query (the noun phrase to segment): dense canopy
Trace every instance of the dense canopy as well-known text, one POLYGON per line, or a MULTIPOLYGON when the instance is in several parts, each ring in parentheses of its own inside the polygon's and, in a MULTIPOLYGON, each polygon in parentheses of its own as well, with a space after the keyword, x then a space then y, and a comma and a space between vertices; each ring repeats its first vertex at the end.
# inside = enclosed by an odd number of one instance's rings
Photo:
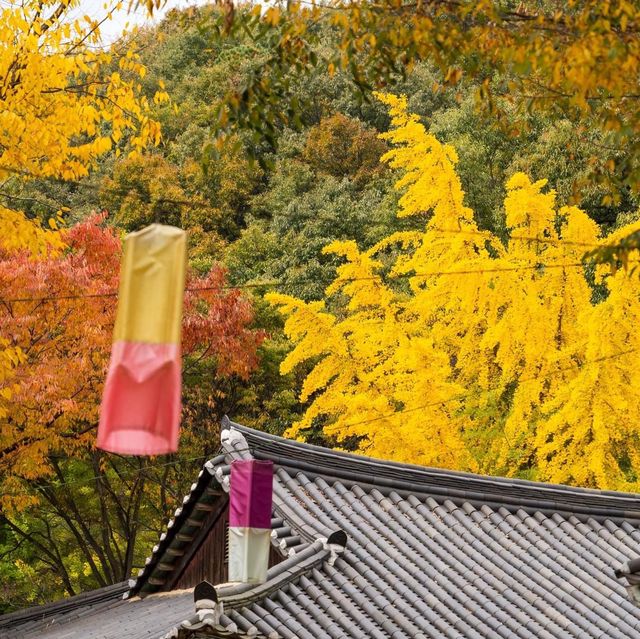
POLYGON ((640 292, 633 248, 638 229, 637 6, 627 2, 324 3, 253 8, 229 3, 169 11, 161 22, 124 35, 111 46, 101 41, 100 28, 117 3, 84 20, 78 0, 4 2, 0 22, 0 306, 0 612, 119 581, 138 568, 206 456, 217 446, 219 418, 224 414, 276 435, 288 431, 315 443, 434 465, 583 485, 637 490, 638 449, 635 353, 640 292), (156 221, 188 230, 189 285, 185 301, 182 434, 179 454, 155 459, 118 457, 94 449, 96 419, 110 342, 122 236, 156 221), (615 268, 596 267, 583 255, 595 250, 615 268), (379 101, 371 91, 380 83, 390 92, 379 101))

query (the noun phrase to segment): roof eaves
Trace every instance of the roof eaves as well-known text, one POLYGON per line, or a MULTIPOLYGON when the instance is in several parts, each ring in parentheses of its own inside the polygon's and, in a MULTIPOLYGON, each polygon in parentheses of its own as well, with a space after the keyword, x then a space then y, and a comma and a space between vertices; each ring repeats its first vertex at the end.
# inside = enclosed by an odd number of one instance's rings
POLYGON ((85 608, 107 607, 121 602, 122 595, 128 588, 127 582, 119 583, 76 595, 62 600, 13 612, 0 616, 0 629, 19 628, 23 630, 28 627, 34 628, 85 608))
POLYGON ((182 505, 175 510, 173 518, 168 522, 166 531, 161 534, 158 544, 153 547, 151 555, 146 559, 144 567, 138 571, 137 578, 129 580, 129 589, 122 598, 127 598, 138 594, 142 596, 156 592, 164 586, 171 574, 181 563, 173 563, 177 557, 181 557, 191 549, 190 544, 198 533, 211 517, 212 511, 216 511, 216 502, 223 499, 226 504, 228 488, 228 479, 215 474, 220 465, 226 462, 225 454, 221 454, 207 461, 200 472, 196 481, 191 486, 189 493, 183 498, 182 505))
POLYGON ((589 489, 510 478, 486 476, 388 461, 337 451, 283 438, 234 423, 225 417, 221 427, 241 434, 255 458, 272 460, 276 465, 297 472, 304 472, 309 478, 318 477, 341 480, 345 485, 368 485, 376 487, 383 492, 395 491, 401 494, 440 496, 456 502, 467 501, 478 504, 494 504, 508 508, 512 507, 545 512, 566 512, 581 517, 605 517, 613 520, 640 521, 640 494, 589 489))

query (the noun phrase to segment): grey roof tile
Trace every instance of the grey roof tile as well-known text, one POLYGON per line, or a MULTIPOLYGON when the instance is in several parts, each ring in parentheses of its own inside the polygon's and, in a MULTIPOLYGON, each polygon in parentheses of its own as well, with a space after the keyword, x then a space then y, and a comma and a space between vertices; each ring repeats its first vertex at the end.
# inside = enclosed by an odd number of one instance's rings
POLYGON ((44 621, 27 626, 22 624, 11 627, 0 627, 0 638, 5 639, 121 639, 125 636, 129 639, 158 639, 177 623, 193 615, 193 595, 191 591, 176 591, 171 593, 164 593, 141 600, 137 599, 122 600, 121 593, 106 606, 95 607, 91 610, 84 609, 86 613, 79 616, 76 611, 59 614, 44 621))
MULTIPOLYGON (((516 481, 487 480, 480 491, 482 479, 473 477, 474 490, 464 490, 461 485, 468 476, 440 471, 452 485, 446 489, 428 484, 419 487, 416 476, 407 482, 391 472, 373 481, 375 468, 362 469, 360 473, 347 464, 324 469, 312 460, 315 451, 307 447, 303 454, 289 461, 282 452, 278 455, 264 453, 262 457, 279 457, 277 498, 279 515, 290 527, 310 539, 338 525, 349 534, 348 551, 331 567, 314 568, 315 577, 322 576, 322 588, 307 574, 291 587, 286 596, 270 603, 294 618, 301 614, 299 602, 306 602, 306 609, 325 615, 316 622, 324 628, 323 638, 335 636, 327 619, 334 620, 350 636, 418 637, 512 637, 556 639, 560 637, 638 636, 640 615, 612 574, 612 566, 635 555, 640 538, 635 513, 640 512, 638 496, 544 486, 516 481), (626 512, 634 513, 634 519, 625 520, 626 512), (532 501, 541 504, 541 509, 532 508, 532 501)), ((264 436, 241 429, 260 458, 264 436)))
MULTIPOLYGON (((226 422, 235 431, 223 441, 223 452, 206 466, 176 515, 174 524, 161 539, 136 587, 144 592, 158 588, 148 581, 171 548, 186 548, 190 542, 177 539, 201 499, 214 504, 228 488, 229 463, 236 458, 272 459, 276 465, 271 542, 291 556, 270 570, 268 584, 218 590, 225 604, 226 626, 284 639, 607 639, 640 637, 640 609, 628 600, 625 589, 612 573, 616 566, 640 554, 640 496, 606 491, 593 491, 417 467, 363 458, 284 440, 226 422), (340 528, 348 534, 347 550, 333 559, 319 540, 340 528)), ((190 599, 178 593, 118 604, 112 611, 90 611, 67 626, 70 639, 115 639, 115 627, 132 639, 150 637, 163 622, 167 629, 192 613, 190 599), (160 608, 155 601, 168 597, 160 608)), ((61 626, 50 634, 37 634, 45 639, 62 639, 61 626)))

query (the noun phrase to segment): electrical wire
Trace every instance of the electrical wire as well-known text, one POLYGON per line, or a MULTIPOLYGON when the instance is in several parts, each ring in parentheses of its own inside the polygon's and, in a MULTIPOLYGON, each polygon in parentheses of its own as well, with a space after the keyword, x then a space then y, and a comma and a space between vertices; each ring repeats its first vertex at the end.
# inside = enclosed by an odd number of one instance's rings
MULTIPOLYGON (((509 242, 515 240, 543 244, 549 244, 557 246, 565 245, 588 248, 598 248, 607 249, 616 248, 620 249, 629 248, 619 244, 612 244, 574 241, 574 240, 548 238, 544 237, 524 236, 514 235, 507 238, 509 242)), ((434 227, 427 230, 449 234, 458 234, 484 237, 487 241, 493 238, 487 237, 487 231, 476 230, 452 229, 445 229, 434 227)), ((497 237, 493 239, 501 239, 497 237)))
MULTIPOLYGON (((173 460, 169 462, 156 464, 149 464, 142 468, 128 472, 118 473, 124 477, 134 477, 150 469, 162 468, 200 460, 209 458, 208 454, 195 457, 173 460)), ((100 479, 106 476, 106 472, 89 478, 74 480, 66 482, 59 482, 47 484, 41 484, 36 486, 38 490, 51 489, 55 489, 67 486, 76 485, 84 485, 100 479)), ((20 496, 24 493, 3 493, 7 496, 20 496)))
MULTIPOLYGON (((588 265, 583 262, 554 264, 541 263, 511 267, 498 267, 494 269, 488 269, 444 271, 437 271, 425 273, 399 274, 393 277, 405 278, 410 277, 431 277, 453 275, 488 274, 557 268, 563 268, 584 267, 588 265)), ((458 401, 474 396, 479 396, 495 392, 499 389, 488 389, 479 393, 472 393, 460 395, 451 398, 404 409, 376 417, 347 424, 342 427, 347 428, 391 418, 396 416, 458 401)), ((53 296, 34 298, 25 297, 8 299, 0 297, 0 302, 5 304, 25 302, 40 302, 94 298, 117 297, 117 292, 53 296)), ((185 289, 190 292, 201 292, 221 290, 236 290, 284 285, 286 282, 275 280, 272 281, 239 285, 222 285, 211 287, 192 287, 185 289)), ((633 353, 638 349, 631 349, 625 351, 586 362, 578 366, 573 366, 559 369, 548 377, 570 370, 633 353)), ((201 456, 193 458, 173 461, 162 464, 151 464, 125 476, 134 476, 150 468, 166 467, 206 458, 201 456)), ((87 479, 40 486, 44 488, 52 488, 75 484, 88 483, 100 479, 101 475, 87 479)), ((379 276, 351 278, 343 280, 344 283, 377 280, 379 276)), ((540 241, 545 242, 546 238, 513 237, 512 239, 527 241, 540 241)), ((441 229, 433 229, 442 232, 463 233, 483 236, 483 232, 448 231, 441 229)), ((539 378, 527 378, 518 380, 519 384, 533 381, 539 378)), ((306 281, 315 284, 316 280, 306 279, 297 282, 306 281)))
MULTIPOLYGON (((341 428, 347 429, 356 426, 372 423, 421 410, 464 400, 473 397, 480 397, 497 392, 502 389, 486 389, 482 391, 459 394, 445 400, 440 400, 419 405, 414 407, 406 408, 379 416, 345 424, 341 428)), ((563 367, 545 376, 544 380, 572 370, 579 370, 585 367, 606 361, 616 359, 636 352, 640 349, 634 348, 582 362, 581 364, 563 367)), ((133 477, 151 468, 160 468, 205 459, 207 455, 157 464, 150 464, 140 469, 127 473, 122 473, 128 477, 133 477)), ((102 478, 104 474, 88 478, 39 486, 38 488, 49 488, 54 489, 66 486, 87 484, 102 478)), ((518 384, 522 384, 537 381, 540 377, 529 377, 517 380, 518 384)), ((8 493, 7 496, 20 496, 22 493, 8 493)), ((250 447, 246 451, 251 452, 250 447)))
MULTIPOLYGON (((521 241, 547 245, 559 246, 563 245, 586 248, 617 249, 630 249, 622 244, 607 244, 605 239, 599 242, 587 242, 557 238, 520 235, 511 235, 506 240, 511 241, 521 241)), ((446 234, 476 236, 481 237, 488 241, 494 240, 501 241, 500 237, 496 236, 494 231, 485 230, 446 229, 438 227, 428 227, 426 231, 446 234), (494 234, 493 238, 487 236, 488 232, 494 234)), ((119 189, 113 188, 103 189, 80 182, 78 187, 91 192, 102 194, 106 192, 123 197, 130 193, 131 189, 119 189)), ((164 202, 182 205, 189 205, 206 206, 206 202, 195 202, 168 200, 161 198, 155 201, 157 205, 164 202)), ((32 200, 45 205, 34 198, 22 197, 0 192, 0 197, 7 199, 25 199, 32 200)), ((51 206, 52 211, 57 207, 51 206)))
MULTIPOLYGON (((480 397, 497 392, 503 389, 486 389, 482 391, 456 395, 445 400, 441 400, 424 404, 414 407, 404 409, 373 418, 350 423, 346 424, 340 427, 345 429, 390 418, 399 415, 459 401, 473 397, 480 397)), ((595 364, 625 356, 638 351, 638 349, 634 348, 586 361, 580 364, 557 369, 557 370, 545 376, 544 380, 572 370, 579 370, 586 366, 595 364)), ((517 380, 518 385, 539 380, 541 377, 530 377, 517 380)))
MULTIPOLYGON (((422 273, 405 273, 395 274, 389 277, 399 279, 412 278, 483 274, 494 274, 499 273, 566 268, 589 267, 588 263, 583 262, 561 263, 549 263, 540 262, 535 264, 523 265, 511 267, 499 267, 487 269, 476 269, 426 272, 422 273)), ((206 292, 228 290, 242 290, 281 286, 304 283, 318 284, 317 279, 313 278, 302 278, 290 283, 283 280, 274 280, 236 285, 230 285, 226 284, 208 287, 186 287, 185 292, 206 292)), ((95 298, 117 297, 118 293, 114 291, 104 293, 33 297, 0 298, 0 304, 6 305, 16 303, 41 303, 64 300, 75 300, 95 298)), ((373 276, 346 278, 341 281, 346 284, 361 281, 374 281, 382 278, 379 274, 373 276)), ((629 260, 629 263, 638 263, 640 260, 629 260)))

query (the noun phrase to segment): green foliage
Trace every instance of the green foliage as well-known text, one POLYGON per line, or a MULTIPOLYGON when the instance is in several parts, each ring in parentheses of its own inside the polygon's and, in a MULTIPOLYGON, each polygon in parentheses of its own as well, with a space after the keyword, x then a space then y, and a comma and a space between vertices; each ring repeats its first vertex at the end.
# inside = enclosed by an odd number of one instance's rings
MULTIPOLYGON (((148 74, 140 82, 150 99, 162 79, 172 102, 154 105, 154 116, 162 125, 163 143, 150 155, 127 158, 114 151, 101 161, 93 175, 66 185, 54 180, 31 181, 27 186, 11 178, 0 188, 0 202, 43 220, 64 207, 70 224, 97 210, 108 210, 109 222, 125 233, 157 220, 189 229, 189 257, 192 268, 205 273, 216 261, 225 263, 231 283, 253 291, 254 325, 270 335, 259 349, 260 367, 246 379, 216 375, 216 362, 196 352, 185 359, 183 459, 214 453, 219 418, 226 413, 248 424, 280 434, 300 417, 307 405, 299 403, 300 387, 312 364, 282 376, 278 369, 291 348, 283 333, 283 319, 261 298, 272 289, 306 300, 323 299, 340 259, 321 250, 336 240, 353 239, 364 251, 395 231, 423 228, 428 214, 398 220, 394 173, 377 162, 386 145, 377 136, 390 126, 385 107, 358 92, 352 69, 328 71, 325 64, 336 51, 335 28, 318 22, 310 45, 293 40, 273 57, 285 24, 268 25, 239 8, 247 30, 237 21, 225 32, 226 15, 217 7, 172 11, 160 25, 135 36, 148 74), (230 137, 218 137, 225 117, 243 119, 245 126, 230 137), (264 77, 269 103, 261 103, 252 87, 264 77), (232 94, 238 99, 226 113, 220 106, 232 94)), ((562 205, 574 201, 606 230, 616 225, 617 215, 627 223, 639 205, 637 197, 622 189, 620 205, 602 202, 612 178, 624 182, 622 152, 606 148, 606 135, 583 127, 578 134, 575 123, 567 117, 519 110, 505 102, 500 104, 501 118, 489 121, 477 110, 478 81, 463 81, 451 86, 432 63, 418 62, 390 75, 398 90, 408 96, 410 108, 439 139, 456 147, 460 159, 456 167, 465 188, 465 205, 473 209, 477 225, 505 239, 504 184, 517 171, 548 178, 562 205)), ((0 611, 57 598, 70 591, 61 572, 41 559, 43 554, 0 520, 0 611)), ((146 497, 140 511, 146 527, 132 543, 137 568, 159 533, 164 520, 191 481, 201 460, 165 469, 144 468, 146 497)), ((55 546, 69 568, 74 589, 88 589, 100 584, 77 548, 78 541, 56 514, 40 508, 21 514, 20 526, 48 546, 55 546)), ((68 480, 80 483, 62 495, 83 507, 91 533, 99 536, 104 516, 95 484, 84 482, 95 474, 92 459, 63 469, 68 480)), ((469 447, 481 451, 502 423, 494 419, 502 401, 470 414, 469 447)), ((130 472, 129 487, 139 469, 123 459, 107 463, 107 479, 130 472)), ((497 96, 505 79, 495 75, 491 89, 497 96)), ((624 255, 612 247, 610 261, 619 266, 624 255)), ((321 424, 314 424, 315 442, 325 442, 321 424)), ((343 301, 337 294, 327 304, 336 313, 343 301)), ((108 501, 108 517, 118 516, 118 505, 108 501)), ((380 259, 394 262, 393 248, 380 259)), ((606 296, 593 282, 594 295, 606 296)))
POLYGON ((350 118, 338 113, 328 118, 321 119, 320 124, 310 129, 302 156, 311 166, 321 173, 326 173, 335 177, 351 177, 357 182, 366 182, 382 170, 379 159, 385 150, 385 144, 379 139, 375 130, 364 126, 358 120, 350 118))
POLYGON ((129 232, 138 230, 154 222, 179 226, 183 225, 188 210, 198 205, 197 201, 189 201, 180 183, 180 171, 160 155, 138 156, 121 160, 114 165, 112 174, 103 179, 101 202, 111 214, 115 225, 129 232))
MULTIPOLYGON (((58 464, 66 485, 59 481, 44 481, 40 490, 45 496, 37 506, 9 518, 0 517, 0 613, 29 605, 36 605, 126 579, 130 575, 117 571, 116 566, 142 567, 149 548, 155 543, 173 509, 197 474, 199 461, 166 466, 168 459, 152 461, 143 459, 121 458, 96 451, 89 459, 67 460, 58 464)), ((184 438, 181 455, 186 458, 215 453, 210 438, 200 433, 184 438)))
POLYGON ((398 3, 394 0, 376 2, 316 4, 297 2, 222 15, 218 19, 233 38, 244 31, 268 56, 268 62, 242 85, 227 92, 220 125, 232 124, 274 144, 276 128, 295 124, 309 104, 295 92, 296 83, 309 82, 320 75, 346 72, 365 100, 374 88, 398 86, 418 63, 427 61, 439 69, 443 81, 454 88, 466 77, 475 84, 474 93, 486 117, 502 121, 512 131, 525 130, 528 114, 536 112, 571 121, 576 139, 596 129, 606 142, 599 151, 592 151, 590 156, 595 162, 589 174, 590 183, 607 185, 606 203, 617 200, 626 186, 638 193, 640 181, 638 166, 640 120, 636 106, 640 49, 636 36, 640 12, 634 4, 624 1, 602 3, 596 0, 566 3, 462 2, 398 3), (598 165, 604 155, 610 168, 603 172, 598 165))
POLYGON ((401 225, 393 222, 393 197, 388 190, 388 181, 382 178, 374 180, 361 188, 355 180, 318 175, 303 161, 289 159, 276 166, 269 189, 255 200, 254 206, 259 215, 242 234, 239 240, 230 246, 227 252, 227 262, 232 276, 236 282, 259 281, 278 281, 278 289, 310 299, 322 295, 325 288, 330 282, 338 262, 334 256, 323 255, 322 248, 330 241, 355 235, 365 245, 371 246, 389 230, 401 225))

